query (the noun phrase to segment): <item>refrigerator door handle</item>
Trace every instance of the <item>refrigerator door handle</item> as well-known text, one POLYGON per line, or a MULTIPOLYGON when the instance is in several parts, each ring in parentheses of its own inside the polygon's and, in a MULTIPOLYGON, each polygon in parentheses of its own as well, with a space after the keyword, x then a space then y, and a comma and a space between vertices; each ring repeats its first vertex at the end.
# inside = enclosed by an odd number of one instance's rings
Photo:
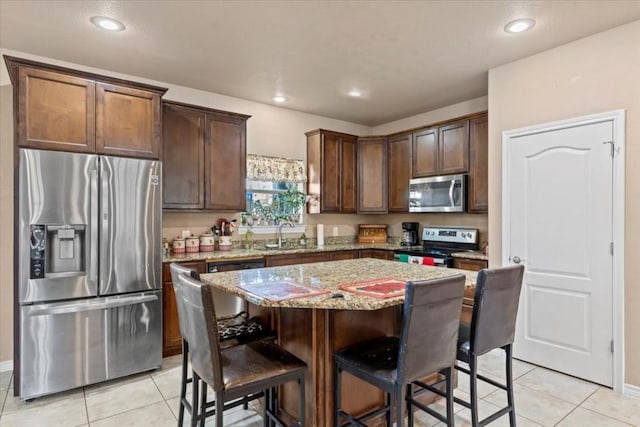
POLYGON ((118 307, 143 303, 158 300, 158 296, 153 294, 139 295, 106 300, 98 300, 79 303, 78 302, 68 303, 53 306, 47 305, 36 306, 32 308, 28 309, 28 316, 34 316, 75 313, 106 309, 110 309, 118 307))
POLYGON ((89 266, 89 281, 93 283, 97 282, 98 260, 98 205, 99 201, 98 197, 98 171, 93 169, 90 173, 90 243, 89 266))
POLYGON ((104 294, 112 277, 112 265, 111 265, 113 245, 111 233, 110 215, 111 206, 110 202, 111 194, 110 182, 111 176, 111 166, 106 157, 100 157, 100 164, 101 205, 99 214, 100 230, 100 269, 101 273, 99 290, 99 294, 104 294))

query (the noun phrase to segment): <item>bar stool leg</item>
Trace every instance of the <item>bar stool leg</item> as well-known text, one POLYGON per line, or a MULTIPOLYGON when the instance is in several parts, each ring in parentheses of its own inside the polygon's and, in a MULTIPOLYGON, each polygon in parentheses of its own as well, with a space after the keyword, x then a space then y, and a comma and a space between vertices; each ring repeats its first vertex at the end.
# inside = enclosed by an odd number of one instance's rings
POLYGON ((199 385, 200 383, 198 375, 192 370, 192 402, 191 406, 192 408, 191 419, 190 423, 191 427, 197 427, 198 420, 199 416, 199 410, 200 406, 199 399, 199 385))
POLYGON ((510 344, 505 346, 506 360, 506 379, 507 393, 508 405, 510 409, 509 413, 510 427, 516 427, 516 421, 514 401, 513 388, 513 382, 512 359, 512 345, 510 344))
POLYGON ((447 427, 454 427, 454 409, 453 394, 452 371, 453 367, 449 367, 444 370, 446 393, 446 399, 447 427))
POLYGON ((223 392, 218 390, 215 394, 215 427, 220 427, 224 426, 223 422, 224 402, 223 392))
POLYGON ((334 427, 340 427, 340 417, 339 413, 341 406, 341 369, 339 364, 335 362, 334 367, 334 427))
MULTIPOLYGON (((200 406, 200 411, 199 411, 201 415, 200 423, 200 427, 205 427, 206 416, 205 418, 206 408, 207 396, 208 386, 206 382, 202 381, 201 384, 202 388, 200 406)), ((216 400, 216 404, 217 406, 217 402, 216 400)))
POLYGON ((182 373, 180 393, 180 401, 178 421, 178 426, 182 427, 184 419, 184 415, 185 409, 184 401, 186 397, 186 392, 188 369, 188 344, 183 338, 182 343, 182 373))
POLYGON ((405 392, 404 385, 401 384, 396 387, 396 392, 394 393, 396 397, 396 427, 404 427, 404 422, 405 396, 405 392))
POLYGON ((473 355, 469 357, 469 366, 470 374, 469 372, 470 392, 470 402, 471 408, 472 426, 474 427, 478 426, 478 416, 477 393, 477 357, 473 355))
POLYGON ((299 398, 298 419, 299 417, 298 426, 303 427, 305 423, 305 409, 306 405, 305 398, 305 387, 304 372, 298 381, 299 393, 299 398))
MULTIPOLYGON (((277 388, 273 386, 270 390, 270 410, 271 414, 275 415, 277 412, 277 388)), ((269 427, 275 427, 276 425, 275 420, 271 419, 270 418, 269 427)))
POLYGON ((268 388, 264 390, 264 397, 263 418, 263 427, 268 427, 270 423, 269 413, 270 403, 270 396, 271 390, 272 389, 268 388))
MULTIPOLYGON (((413 399, 413 388, 410 382, 406 387, 406 391, 407 399, 406 403, 407 417, 407 423, 408 427, 413 427, 414 423, 414 416, 412 408, 411 400, 413 399)), ((391 425, 389 419, 387 419, 387 426, 391 425)))
POLYGON ((386 398, 386 402, 387 410, 385 413, 385 416, 386 426, 391 426, 392 424, 392 398, 391 393, 386 392, 385 394, 386 398))

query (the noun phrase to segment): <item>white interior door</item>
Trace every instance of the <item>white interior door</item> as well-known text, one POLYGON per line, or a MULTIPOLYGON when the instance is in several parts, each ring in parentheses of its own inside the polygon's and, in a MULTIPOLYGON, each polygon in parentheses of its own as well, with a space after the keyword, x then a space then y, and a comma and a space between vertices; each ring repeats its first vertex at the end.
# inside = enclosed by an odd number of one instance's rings
POLYGON ((613 335, 612 290, 612 197, 613 159, 612 155, 613 121, 602 121, 594 123, 580 123, 550 130, 511 135, 505 143, 505 202, 504 209, 505 233, 504 264, 524 263, 526 267, 518 317, 514 353, 517 358, 611 387, 613 379, 612 339, 613 335))

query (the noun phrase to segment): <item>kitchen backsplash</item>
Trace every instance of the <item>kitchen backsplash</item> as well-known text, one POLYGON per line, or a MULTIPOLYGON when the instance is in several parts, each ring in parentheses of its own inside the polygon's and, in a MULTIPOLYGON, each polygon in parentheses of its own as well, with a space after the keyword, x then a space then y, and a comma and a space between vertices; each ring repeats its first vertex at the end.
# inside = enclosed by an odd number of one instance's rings
MULTIPOLYGON (((396 214, 374 215, 339 214, 325 214, 305 215, 306 235, 309 239, 316 239, 316 224, 324 224, 325 236, 325 244, 338 243, 348 243, 355 241, 358 231, 358 224, 389 224, 388 233, 390 239, 398 238, 402 235, 401 222, 416 221, 420 223, 420 227, 429 226, 450 226, 476 228, 480 231, 480 247, 483 247, 487 240, 488 218, 487 214, 444 213, 440 214, 426 213, 424 214, 396 214), (338 235, 334 237, 334 228, 338 235)), ((240 213, 163 212, 163 237, 171 240, 186 230, 197 236, 210 231, 211 226, 217 223, 220 218, 231 220, 235 219, 240 223, 240 213)), ((252 241, 273 240, 275 236, 274 234, 253 234, 252 241)), ((242 241, 244 237, 238 235, 236 230, 233 236, 233 241, 242 241)), ((292 234, 288 233, 284 236, 288 239, 293 239, 292 234)))

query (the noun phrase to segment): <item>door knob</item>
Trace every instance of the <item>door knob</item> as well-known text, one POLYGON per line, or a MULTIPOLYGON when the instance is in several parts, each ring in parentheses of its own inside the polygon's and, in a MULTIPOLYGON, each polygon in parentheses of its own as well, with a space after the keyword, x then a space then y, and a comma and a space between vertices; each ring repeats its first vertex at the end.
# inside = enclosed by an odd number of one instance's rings
POLYGON ((514 256, 510 258, 511 261, 516 264, 520 264, 520 263, 525 260, 522 259, 518 256, 514 256))

